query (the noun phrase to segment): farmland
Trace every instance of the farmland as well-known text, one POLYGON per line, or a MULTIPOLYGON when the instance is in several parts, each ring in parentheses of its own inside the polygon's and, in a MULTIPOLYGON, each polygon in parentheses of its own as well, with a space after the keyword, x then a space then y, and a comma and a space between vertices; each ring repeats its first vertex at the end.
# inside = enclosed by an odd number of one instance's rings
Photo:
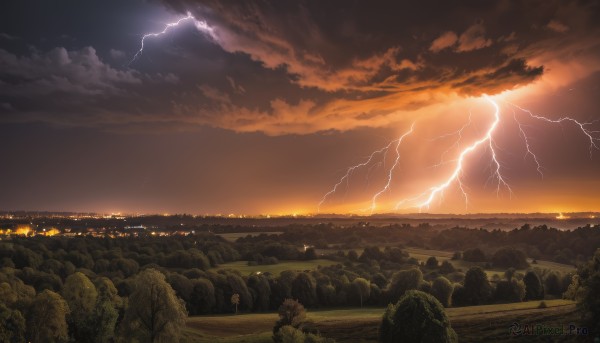
MULTIPOLYGON (((540 301, 490 305, 472 306, 457 308, 449 308, 445 311, 449 317, 453 327, 457 332, 462 342, 472 342, 479 341, 483 337, 496 341, 509 339, 508 328, 514 321, 550 325, 565 325, 577 319, 574 302, 566 300, 545 300, 547 308, 538 308, 540 301)), ((276 313, 262 313, 258 314, 249 314, 189 317, 185 335, 188 342, 271 342, 271 330, 277 318, 276 313)), ((313 322, 323 336, 333 338, 340 342, 376 342, 378 328, 384 309, 380 308, 355 308, 351 309, 318 310, 308 311, 308 320, 313 322)))

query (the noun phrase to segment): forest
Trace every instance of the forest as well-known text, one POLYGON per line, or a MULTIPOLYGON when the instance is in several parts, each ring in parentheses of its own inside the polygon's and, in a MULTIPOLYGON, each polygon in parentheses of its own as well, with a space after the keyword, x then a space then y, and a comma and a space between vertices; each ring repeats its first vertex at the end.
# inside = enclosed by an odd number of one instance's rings
POLYGON ((308 309, 373 306, 384 307, 397 301, 410 290, 419 290, 434 297, 444 308, 453 307, 565 298, 576 300, 584 297, 588 280, 599 273, 597 267, 588 267, 600 242, 600 230, 584 227, 571 231, 562 231, 546 227, 523 227, 510 231, 457 228, 445 230, 406 226, 368 227, 360 223, 355 226, 343 228, 331 225, 278 227, 276 233, 260 233, 265 228, 254 228, 234 241, 225 239, 224 234, 237 231, 231 227, 214 227, 185 236, 157 237, 150 235, 118 238, 82 236, 72 237, 9 237, 0 241, 0 313, 5 324, 0 335, 0 341, 30 342, 110 342, 135 338, 139 341, 158 341, 177 336, 187 317, 198 315, 276 311, 287 299, 294 299, 308 309), (246 274, 226 266, 236 260, 255 266, 326 260, 331 262, 314 268, 283 270, 279 273, 257 272, 246 274), (421 261, 406 252, 414 247, 452 251, 452 258, 442 260, 433 256, 421 261), (579 266, 579 271, 567 272, 540 267, 543 259, 579 266))

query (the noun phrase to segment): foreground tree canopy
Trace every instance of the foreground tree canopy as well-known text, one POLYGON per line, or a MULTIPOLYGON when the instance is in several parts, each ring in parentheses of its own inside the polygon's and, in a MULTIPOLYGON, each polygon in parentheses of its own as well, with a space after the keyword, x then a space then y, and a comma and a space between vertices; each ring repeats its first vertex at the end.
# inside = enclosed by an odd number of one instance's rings
POLYGON ((395 305, 390 304, 384 314, 379 331, 380 342, 420 342, 424 343, 457 342, 458 340, 455 332, 452 328, 441 303, 431 295, 417 290, 412 290, 405 293, 395 305))
POLYGON ((184 303, 176 296, 174 291, 171 286, 167 283, 163 274, 156 270, 152 269, 143 270, 136 278, 135 283, 135 289, 129 299, 129 304, 123 320, 124 330, 128 331, 128 336, 137 338, 141 342, 170 342, 177 341, 181 329, 185 324, 187 316, 184 303))

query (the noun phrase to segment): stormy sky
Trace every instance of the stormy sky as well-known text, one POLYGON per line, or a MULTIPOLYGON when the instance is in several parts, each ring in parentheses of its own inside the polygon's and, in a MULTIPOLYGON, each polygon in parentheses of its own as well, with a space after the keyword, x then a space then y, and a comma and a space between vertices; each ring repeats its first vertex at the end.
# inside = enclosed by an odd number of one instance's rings
POLYGON ((72 1, 3 1, 0 12, 0 210, 55 210, 144 213, 238 214, 416 212, 420 211, 442 213, 595 211, 600 209, 600 125, 593 121, 600 119, 600 5, 598 1, 422 1, 410 4, 394 1, 150 1, 134 0, 72 1), (487 140, 459 161, 462 152, 487 134, 494 120, 493 102, 499 106, 499 122, 487 140), (446 182, 461 162, 460 174, 424 208, 419 207, 434 188, 446 182), (143 34, 157 33, 188 15, 192 17, 158 35, 146 37, 140 53, 143 34), (399 146, 393 142, 413 126, 413 130, 399 146), (374 156, 370 154, 391 144, 390 148, 374 156))

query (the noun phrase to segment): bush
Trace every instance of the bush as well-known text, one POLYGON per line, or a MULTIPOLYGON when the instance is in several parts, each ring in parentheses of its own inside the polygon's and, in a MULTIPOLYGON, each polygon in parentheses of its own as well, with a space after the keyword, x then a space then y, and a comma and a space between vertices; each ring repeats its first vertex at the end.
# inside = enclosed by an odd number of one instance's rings
POLYGON ((274 342, 279 343, 331 343, 336 342, 332 339, 328 339, 320 336, 321 335, 310 333, 305 333, 300 330, 295 328, 291 326, 283 326, 273 337, 274 342))
POLYGON ((279 307, 278 311, 279 319, 276 323, 273 329, 273 333, 277 334, 279 330, 283 327, 288 326, 295 328, 299 328, 305 322, 306 318, 306 312, 304 306, 296 300, 290 299, 285 299, 281 306, 279 307))

